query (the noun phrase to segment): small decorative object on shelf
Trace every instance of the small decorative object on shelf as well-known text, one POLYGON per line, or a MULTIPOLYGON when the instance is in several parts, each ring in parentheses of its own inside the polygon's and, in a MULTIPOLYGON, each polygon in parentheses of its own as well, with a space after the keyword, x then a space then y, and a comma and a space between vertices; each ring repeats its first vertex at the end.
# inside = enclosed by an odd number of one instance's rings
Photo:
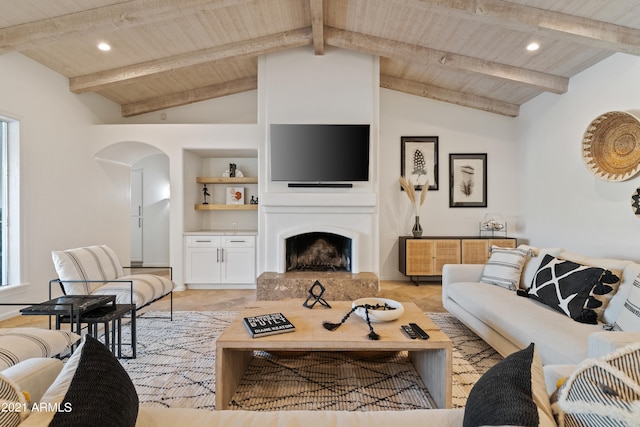
POLYGON ((258 198, 253 195, 252 195, 250 200, 250 204, 253 205, 257 205, 258 203, 258 198))
POLYGON ((244 204, 244 187, 227 187, 226 196, 226 204, 235 204, 240 205, 244 204))
POLYGON ((207 201, 207 197, 211 195, 210 194, 207 188, 207 185, 205 184, 203 184, 203 189, 202 189, 204 201, 203 202, 204 205, 208 205, 209 204, 207 201))
POLYGON ((501 214, 497 213, 487 213, 484 217, 480 224, 480 235, 483 236, 489 234, 493 237, 497 233, 506 236, 507 228, 507 224, 504 218, 501 214))
POLYGON ((429 187, 429 182, 427 179, 420 192, 420 196, 419 201, 417 198, 415 186, 406 178, 403 175, 400 179, 400 183, 402 188, 413 205, 414 209, 415 217, 414 227, 413 225, 412 232, 414 237, 422 237, 423 230, 420 224, 419 219, 420 208, 424 203, 429 187))
POLYGON ((226 178, 240 178, 244 177, 244 175, 241 170, 237 169, 237 167, 235 163, 230 163, 229 165, 229 169, 225 170, 224 174, 223 172, 223 177, 226 178))

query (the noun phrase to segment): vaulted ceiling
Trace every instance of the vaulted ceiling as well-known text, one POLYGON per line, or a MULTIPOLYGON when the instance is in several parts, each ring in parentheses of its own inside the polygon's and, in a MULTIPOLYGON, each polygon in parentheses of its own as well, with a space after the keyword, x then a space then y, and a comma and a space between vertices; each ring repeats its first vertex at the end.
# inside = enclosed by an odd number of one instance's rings
POLYGON ((640 56, 640 1, 634 0, 191 0, 0 0, 0 54, 19 52, 69 78, 69 89, 74 93, 95 92, 120 105, 123 117, 131 116, 257 89, 257 59, 260 55, 303 46, 313 46, 309 55, 323 55, 331 46, 380 56, 380 87, 509 116, 517 116, 521 105, 543 92, 562 94, 569 90, 570 78, 618 51, 640 56), (96 47, 101 41, 110 44, 111 50, 105 53, 96 47), (525 49, 533 41, 540 46, 535 52, 525 49))

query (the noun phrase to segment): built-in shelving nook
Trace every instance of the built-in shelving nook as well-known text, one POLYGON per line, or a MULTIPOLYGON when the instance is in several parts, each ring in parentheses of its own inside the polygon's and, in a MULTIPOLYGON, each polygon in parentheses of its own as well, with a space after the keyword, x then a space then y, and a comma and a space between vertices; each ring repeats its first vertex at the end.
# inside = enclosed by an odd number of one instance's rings
POLYGON ((184 159, 185 231, 198 231, 202 230, 225 231, 258 230, 258 220, 259 195, 258 186, 258 161, 257 150, 198 149, 200 150, 185 150, 184 159), (235 177, 231 176, 233 167, 235 165, 235 177))

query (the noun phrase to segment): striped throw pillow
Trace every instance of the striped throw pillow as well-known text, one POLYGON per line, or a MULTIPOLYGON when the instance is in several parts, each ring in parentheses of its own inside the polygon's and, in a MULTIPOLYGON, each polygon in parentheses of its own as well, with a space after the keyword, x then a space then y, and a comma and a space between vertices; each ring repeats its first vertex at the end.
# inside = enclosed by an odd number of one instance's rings
POLYGON ((0 414, 0 426, 7 427, 16 427, 28 416, 29 410, 26 400, 18 385, 16 384, 8 378, 0 374, 0 403, 1 407, 0 414))
POLYGON ((491 257, 485 265, 480 281, 486 283, 496 285, 514 291, 519 287, 520 278, 523 267, 527 258, 531 256, 531 250, 529 246, 522 245, 517 248, 504 248, 496 246, 491 246, 491 257))
POLYGON ((618 318, 613 325, 612 330, 634 332, 640 332, 640 275, 634 280, 633 285, 625 302, 622 310, 618 318))
POLYGON ((640 369, 640 343, 635 343, 600 358, 584 360, 560 388, 557 403, 552 405, 560 426, 640 426, 640 369))

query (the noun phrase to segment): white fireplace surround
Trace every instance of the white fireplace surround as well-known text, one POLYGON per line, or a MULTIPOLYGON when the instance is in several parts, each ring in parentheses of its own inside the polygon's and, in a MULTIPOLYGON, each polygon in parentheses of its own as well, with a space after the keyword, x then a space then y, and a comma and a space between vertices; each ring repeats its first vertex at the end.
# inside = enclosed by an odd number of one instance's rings
POLYGON ((365 271, 377 272, 374 267, 377 254, 374 249, 378 247, 377 222, 377 198, 376 193, 351 191, 340 193, 319 192, 315 193, 264 193, 261 201, 264 217, 265 267, 265 271, 286 272, 286 239, 301 234, 315 232, 333 233, 351 239, 351 273, 359 273, 365 271))

